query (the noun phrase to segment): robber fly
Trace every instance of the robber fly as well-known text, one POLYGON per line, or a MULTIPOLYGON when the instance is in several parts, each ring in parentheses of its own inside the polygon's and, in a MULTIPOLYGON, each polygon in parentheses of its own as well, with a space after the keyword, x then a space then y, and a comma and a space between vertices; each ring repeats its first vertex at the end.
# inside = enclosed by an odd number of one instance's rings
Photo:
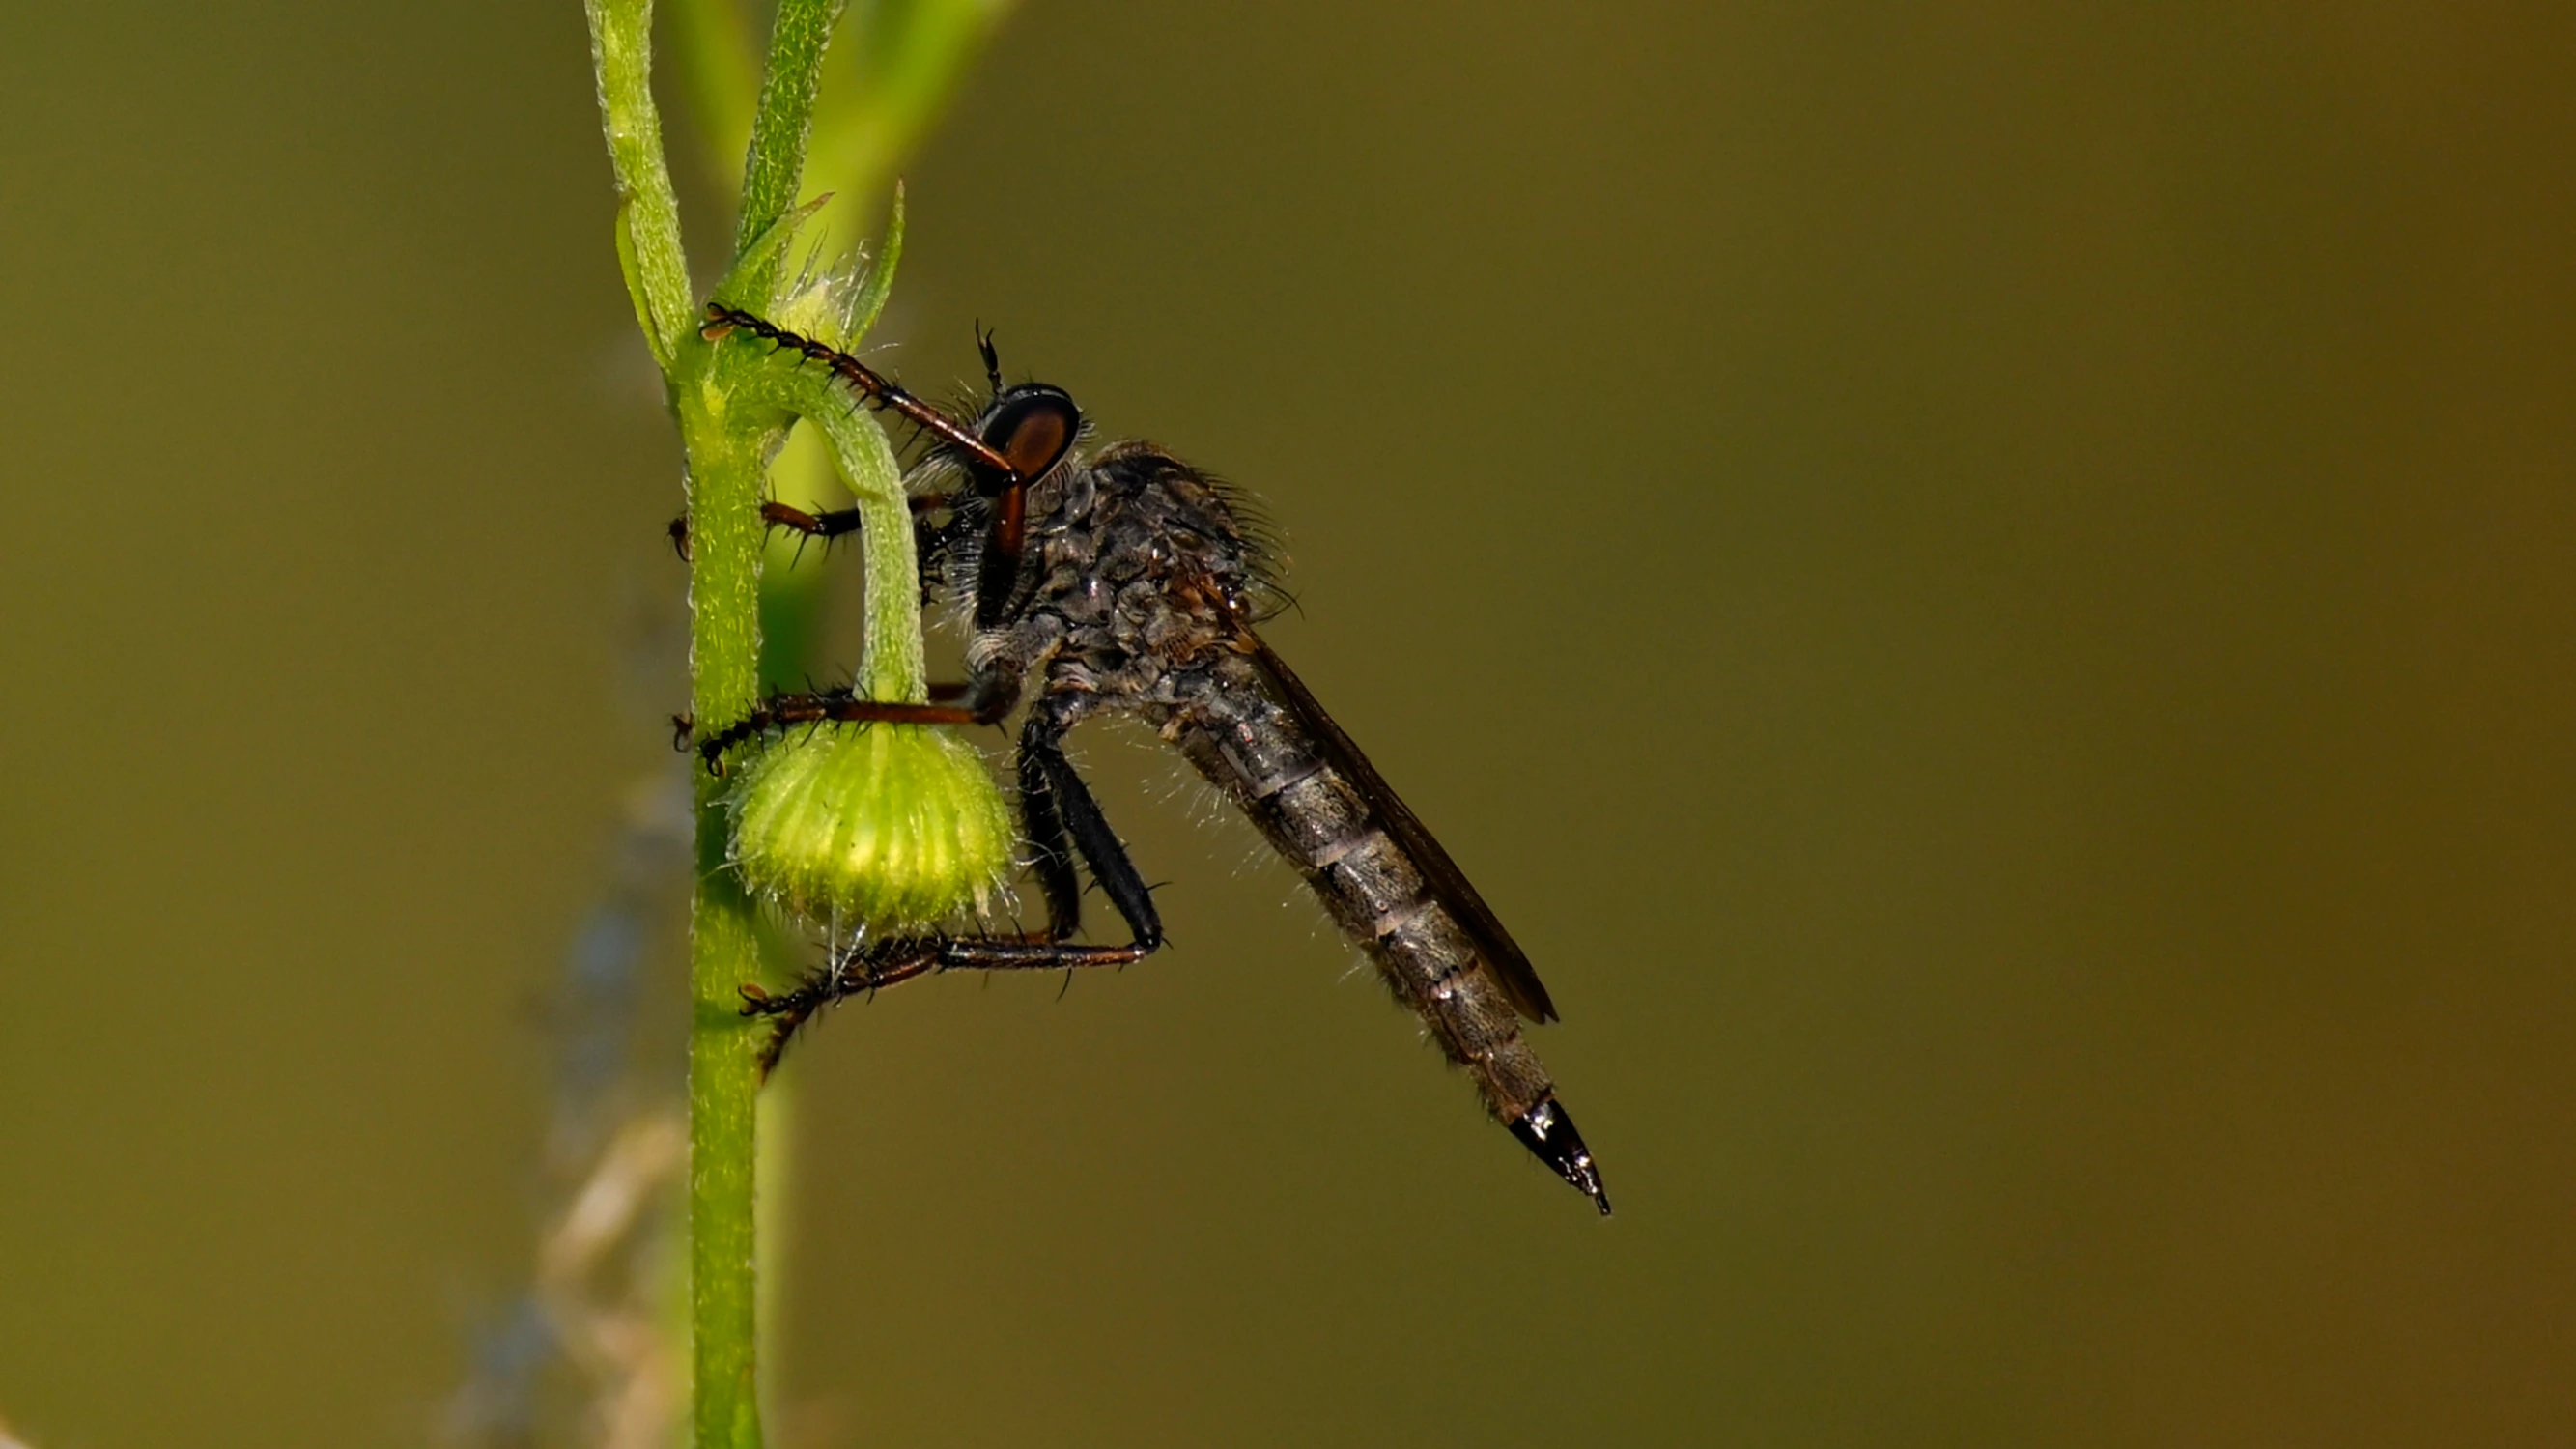
MULTIPOLYGON (((1597 1166, 1521 1028, 1558 1015, 1529 960, 1436 839, 1253 626, 1271 592, 1261 531, 1228 486, 1146 441, 1086 446, 1084 418, 1066 391, 1034 381, 1005 387, 989 336, 979 340, 992 395, 972 424, 957 423, 854 358, 736 308, 710 305, 704 335, 751 334, 829 368, 868 402, 909 419, 934 440, 922 470, 964 474, 945 526, 916 525, 928 566, 973 602, 969 681, 935 689, 928 704, 871 701, 848 689, 771 696, 744 718, 695 738, 710 769, 736 744, 784 727, 825 722, 999 723, 1036 682, 1016 753, 1022 824, 1049 918, 1043 934, 882 939, 848 949, 796 990, 775 995, 748 988, 746 1011, 779 1021, 774 1048, 824 1004, 928 973, 956 969, 1051 969, 1128 964, 1156 951, 1165 938, 1147 885, 1063 750, 1066 732, 1093 714, 1135 715, 1156 728, 1298 869, 1345 933, 1367 951, 1393 995, 1418 1014, 1450 1060, 1470 1074, 1490 1111, 1535 1155, 1609 1214, 1597 1166), (1129 930, 1127 945, 1080 944, 1077 854, 1129 930)), ((772 502, 768 522, 825 540, 860 527, 857 510, 811 514, 772 502)))

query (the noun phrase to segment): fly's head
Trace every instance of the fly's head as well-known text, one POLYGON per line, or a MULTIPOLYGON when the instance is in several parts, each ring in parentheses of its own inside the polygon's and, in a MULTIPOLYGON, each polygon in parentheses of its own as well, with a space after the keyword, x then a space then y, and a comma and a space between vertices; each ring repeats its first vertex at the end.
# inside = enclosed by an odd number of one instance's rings
POLYGON ((1236 633, 1240 622, 1275 613, 1283 597, 1275 587, 1277 551, 1266 522, 1237 489, 1150 443, 1129 441, 1093 449, 1082 412, 1064 389, 1038 382, 1003 383, 988 339, 981 339, 993 388, 970 429, 987 451, 982 457, 947 450, 939 464, 969 485, 957 494, 958 518, 939 547, 935 568, 971 598, 978 632, 1011 629, 1037 612, 1061 616, 1069 625, 1104 627, 1124 618, 1117 645, 1170 657, 1194 654, 1205 640, 1236 633))
POLYGON ((948 519, 921 530, 923 578, 951 585, 971 604, 972 623, 979 633, 1004 629, 1019 621, 1029 602, 1028 516, 1032 491, 1044 489, 1073 464, 1069 460, 1088 429, 1079 407, 1064 389, 1033 381, 1006 386, 989 335, 978 334, 993 389, 955 441, 935 444, 907 482, 909 491, 944 505, 948 519))

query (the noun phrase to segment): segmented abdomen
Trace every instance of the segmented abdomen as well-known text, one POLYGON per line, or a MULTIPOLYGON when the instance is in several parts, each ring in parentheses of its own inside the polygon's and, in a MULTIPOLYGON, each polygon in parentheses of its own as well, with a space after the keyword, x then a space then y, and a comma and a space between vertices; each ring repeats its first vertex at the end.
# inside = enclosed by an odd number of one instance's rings
POLYGON ((1203 690, 1174 711, 1176 742, 1200 772, 1241 807, 1275 848, 1300 871, 1345 933, 1366 949, 1391 992, 1422 1018, 1449 1058, 1469 1072, 1496 1118, 1509 1125, 1554 1094, 1549 1076, 1522 1036, 1518 1016, 1465 932, 1433 893, 1422 872, 1353 785, 1331 766, 1298 719, 1253 686, 1203 690))

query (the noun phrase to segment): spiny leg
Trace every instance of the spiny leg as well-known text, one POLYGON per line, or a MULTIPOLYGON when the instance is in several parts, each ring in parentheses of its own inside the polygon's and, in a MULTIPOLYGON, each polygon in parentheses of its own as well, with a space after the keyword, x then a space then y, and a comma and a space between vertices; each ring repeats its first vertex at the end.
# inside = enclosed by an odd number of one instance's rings
POLYGON ((873 404, 895 412, 940 439, 940 446, 961 461, 991 509, 979 570, 975 615, 978 629, 997 628, 1019 601, 1021 566, 1026 547, 1027 487, 1053 470, 1074 445, 1082 428, 1080 411, 1061 389, 1034 383, 1006 390, 999 388, 998 364, 987 336, 978 340, 997 390, 994 402, 974 430, 959 424, 852 356, 735 307, 711 302, 700 334, 712 341, 742 330, 768 341, 773 347, 825 365, 873 404))
MULTIPOLYGON (((762 520, 770 527, 788 529, 809 539, 818 538, 828 543, 862 528, 862 512, 857 507, 811 512, 769 500, 761 505, 762 520)), ((925 564, 937 549, 944 548, 958 536, 960 521, 951 509, 953 499, 944 493, 909 496, 906 501, 914 520, 916 546, 925 564), (950 510, 953 516, 944 524, 931 523, 931 515, 950 510)), ((666 530, 675 552, 685 563, 692 555, 690 520, 685 514, 672 518, 666 530)))
POLYGON ((1127 966, 1160 946, 1158 928, 1155 939, 1122 946, 1096 946, 1003 937, 939 937, 890 939, 851 949, 786 993, 772 994, 753 984, 741 987, 743 1015, 771 1018, 775 1026, 758 1059, 765 1079, 801 1027, 824 1007, 928 974, 962 970, 1018 970, 1045 971, 1127 966))
MULTIPOLYGON (((997 662, 966 681, 933 683, 928 704, 866 700, 850 688, 775 694, 756 704, 744 718, 693 742, 711 773, 724 774, 723 753, 745 740, 773 729, 801 724, 882 722, 936 725, 996 724, 1011 711, 1020 697, 1020 672, 1013 664, 997 662)), ((926 523, 927 514, 950 503, 946 495, 920 495, 913 499, 916 544, 926 582, 932 567, 974 523, 966 510, 955 511, 944 526, 926 523)), ((772 502, 763 506, 763 517, 773 524, 827 539, 860 526, 856 509, 813 515, 772 502)), ((675 748, 690 749, 696 723, 689 715, 674 715, 675 748)), ((1009 565, 1017 573, 1018 557, 1014 553, 1009 565)))
POLYGON ((970 431, 881 374, 846 353, 765 320, 749 312, 719 303, 710 303, 700 334, 709 340, 718 340, 740 329, 770 342, 774 349, 797 352, 803 358, 823 364, 874 405, 897 413, 979 464, 1002 474, 1013 473, 1011 461, 970 431))
MULTIPOLYGON (((863 528, 863 511, 857 507, 809 512, 773 500, 761 505, 762 520, 769 526, 789 529, 806 537, 830 541, 863 528)), ((917 531, 923 526, 925 516, 949 509, 952 501, 947 494, 919 494, 906 497, 907 506, 915 519, 917 531)))
POLYGON ((773 994, 752 983, 738 988, 744 1003, 740 1014, 770 1018, 773 1026, 756 1059, 762 1081, 774 1071, 785 1050, 804 1023, 824 1007, 852 995, 863 994, 937 969, 937 938, 884 940, 841 953, 824 969, 810 974, 786 993, 773 994))
MULTIPOLYGON (((881 723, 955 726, 993 724, 1008 714, 1018 699, 1018 674, 1004 668, 979 673, 972 681, 932 685, 932 702, 879 701, 862 697, 850 688, 774 694, 757 703, 747 715, 725 728, 694 738, 694 747, 712 774, 725 774, 723 754, 737 744, 771 730, 801 725, 833 723, 881 723)), ((689 715, 674 715, 675 748, 691 748, 695 723, 689 715)))
MULTIPOLYGON (((770 343, 773 350, 794 352, 804 360, 819 362, 874 406, 897 413, 919 430, 939 438, 939 446, 964 461, 983 491, 990 495, 1018 492, 1030 478, 1025 441, 1007 432, 998 447, 849 354, 737 308, 711 302, 700 335, 717 341, 735 332, 747 332, 770 343)), ((765 522, 828 540, 860 528, 858 509, 813 513, 772 502, 762 507, 765 522)), ((675 549, 685 560, 690 550, 686 516, 672 521, 669 532, 675 549)), ((915 514, 944 506, 947 499, 912 499, 915 514)), ((1051 467, 1060 448, 1043 460, 1051 467)), ((1019 539, 1011 538, 1015 563, 1019 539)), ((1024 432, 1026 427, 1014 418, 1014 428, 1024 432)))
MULTIPOLYGON (((957 544, 980 529, 976 510, 958 506, 959 500, 947 494, 935 493, 908 496, 914 538, 918 577, 925 604, 944 581, 947 561, 954 554, 957 544)), ((820 539, 827 545, 862 528, 861 509, 851 508, 810 513, 784 504, 769 502, 762 505, 763 520, 772 527, 788 529, 807 539, 820 539)))

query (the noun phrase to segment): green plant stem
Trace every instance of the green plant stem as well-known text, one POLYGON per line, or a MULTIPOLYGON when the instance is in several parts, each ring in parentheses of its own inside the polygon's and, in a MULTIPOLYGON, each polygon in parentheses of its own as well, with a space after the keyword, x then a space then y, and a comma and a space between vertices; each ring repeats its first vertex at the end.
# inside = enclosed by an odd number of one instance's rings
MULTIPOLYGON (((691 527, 691 709, 697 720, 738 720, 758 696, 762 474, 789 420, 778 408, 735 404, 732 385, 740 371, 701 339, 650 82, 651 0, 587 0, 599 97, 619 191, 617 249, 640 325, 661 369, 686 456, 691 527)), ((695 788, 697 881, 692 903, 691 955, 689 1252, 693 1443, 700 1449, 758 1449, 756 1215, 758 1030, 740 1014, 740 986, 758 978, 761 955, 754 907, 729 864, 729 826, 719 782, 701 775, 695 788)), ((780 245, 745 254, 790 212, 800 180, 821 64, 842 0, 781 0, 745 172, 734 267, 720 290, 766 308, 779 270, 780 245)))
MULTIPOLYGON (((689 1248, 694 1442, 701 1449, 758 1449, 756 1218, 757 1033, 740 1013, 740 986, 758 978, 761 955, 754 905, 729 866, 729 829, 721 781, 699 771, 691 952, 689 1248)), ((759 494, 765 442, 730 416, 704 374, 674 390, 688 462, 693 565, 691 583, 693 716, 700 719, 739 719, 758 694, 759 494)))
MULTIPOLYGON (((710 346, 694 340, 688 353, 701 371, 673 392, 689 462, 692 531, 693 708, 698 719, 739 719, 757 695, 761 476, 768 451, 795 414, 820 427, 863 514, 870 622, 865 673, 874 698, 927 699, 916 563, 899 465, 881 429, 834 387, 828 374, 753 343, 710 346)), ((759 944, 754 908, 731 867, 722 782, 702 773, 697 786, 697 890, 693 902, 691 1063, 690 1262, 695 1441, 702 1449, 757 1449, 756 1147, 760 1032, 741 1015, 740 987, 758 976, 759 944)))
MULTIPOLYGON (((618 189, 617 252, 639 325, 660 368, 685 453, 690 527, 691 713, 700 722, 742 719, 760 693, 764 472, 796 418, 812 421, 862 513, 867 585, 867 655, 860 679, 875 699, 927 699, 913 535, 897 463, 881 429, 819 370, 743 341, 711 344, 702 337, 651 85, 652 0, 587 0, 597 87, 618 189)), ((696 870, 690 957, 688 1255, 693 1444, 699 1449, 758 1449, 758 1171, 761 1027, 740 1015, 740 987, 762 976, 761 923, 732 863, 724 784, 704 773, 696 780, 696 870)), ((677 30, 703 105, 719 131, 748 135, 732 261, 716 295, 765 314, 774 313, 793 231, 826 48, 847 0, 779 0, 757 105, 746 111, 723 94, 749 64, 728 0, 684 0, 677 30)), ((1000 6, 993 0, 913 0, 877 17, 899 55, 877 61, 862 105, 895 112, 893 134, 909 143, 1000 6)), ((900 195, 875 274, 836 320, 849 343, 874 320, 901 244, 900 195)), ((891 163, 883 125, 858 147, 873 167, 891 163)))
MULTIPOLYGON (((740 1014, 740 987, 758 976, 761 949, 752 905, 728 862, 728 821, 716 782, 702 778, 697 788, 699 876, 693 907, 692 953, 690 1235, 694 1443, 702 1449, 759 1449, 756 1174, 759 1031, 740 1014)), ((759 568, 765 529, 758 513, 764 464, 784 433, 785 420, 769 408, 733 408, 724 369, 692 329, 689 343, 674 348, 673 398, 688 459, 692 543, 692 703, 695 719, 738 719, 750 710, 759 689, 759 568)), ((745 168, 735 267, 719 290, 769 304, 783 247, 754 248, 795 206, 823 58, 842 0, 781 0, 745 168)))
POLYGON ((585 0, 593 47, 595 80, 619 199, 615 239, 624 277, 649 347, 669 377, 675 364, 680 337, 694 331, 694 312, 675 195, 666 161, 659 115, 650 90, 652 0, 585 0))

